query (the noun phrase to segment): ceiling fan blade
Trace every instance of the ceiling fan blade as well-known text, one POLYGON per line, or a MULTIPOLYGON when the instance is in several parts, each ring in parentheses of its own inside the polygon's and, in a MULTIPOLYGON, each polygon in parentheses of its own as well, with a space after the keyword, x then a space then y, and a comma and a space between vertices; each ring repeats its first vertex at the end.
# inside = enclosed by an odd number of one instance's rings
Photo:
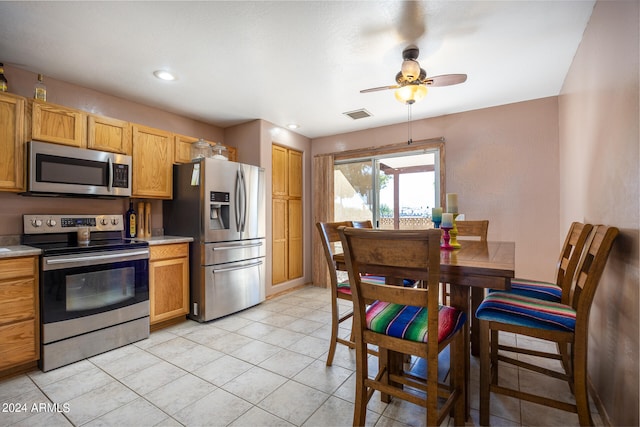
POLYGON ((444 75, 441 75, 425 78, 425 84, 429 86, 446 86, 459 84, 464 82, 468 79, 466 74, 448 74, 444 75))
POLYGON ((371 88, 359 91, 361 92, 359 93, 365 93, 378 91, 392 89, 396 89, 400 87, 399 85, 393 85, 391 86, 387 86, 371 88))

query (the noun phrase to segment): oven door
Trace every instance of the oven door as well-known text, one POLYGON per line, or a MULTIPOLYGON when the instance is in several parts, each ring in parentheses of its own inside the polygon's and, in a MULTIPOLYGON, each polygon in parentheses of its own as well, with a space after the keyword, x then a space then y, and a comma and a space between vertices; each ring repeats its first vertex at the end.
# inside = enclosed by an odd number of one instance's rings
POLYGON ((41 323, 46 324, 81 318, 130 306, 149 300, 148 269, 149 248, 137 248, 133 249, 95 252, 84 252, 80 254, 49 256, 42 257, 42 272, 40 280, 41 302, 41 323))

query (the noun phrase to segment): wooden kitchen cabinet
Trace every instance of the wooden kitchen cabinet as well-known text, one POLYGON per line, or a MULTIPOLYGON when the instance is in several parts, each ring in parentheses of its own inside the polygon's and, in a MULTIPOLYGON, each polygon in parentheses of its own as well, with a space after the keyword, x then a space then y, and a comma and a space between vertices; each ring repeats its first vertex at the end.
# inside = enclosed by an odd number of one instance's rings
POLYGON ((303 276, 303 215, 302 190, 303 186, 302 165, 302 153, 298 151, 273 144, 272 149, 272 232, 273 236, 272 243, 272 284, 280 283, 303 276))
POLYGON ((26 138, 24 126, 25 105, 26 99, 12 94, 4 93, 0 93, 0 190, 5 191, 25 191, 25 144, 26 138))
POLYGON ((174 135, 174 163, 190 163, 192 159, 191 158, 191 144, 195 142, 199 139, 194 137, 181 135, 174 135))
POLYGON ((0 264, 0 316, 0 371, 14 368, 39 359, 39 314, 38 281, 38 257, 32 256, 1 259, 0 264))
POLYGON ((87 148, 91 149, 130 155, 132 150, 130 123, 122 120, 91 114, 88 117, 87 148))
POLYGON ((134 124, 131 126, 132 132, 132 161, 133 165, 132 176, 133 183, 132 190, 132 197, 142 198, 171 199, 173 187, 172 178, 173 152, 173 144, 172 133, 140 125, 134 124))
POLYGON ((155 245, 150 247, 149 274, 150 312, 150 324, 152 325, 186 316, 189 311, 189 243, 177 243, 175 244, 155 245))
POLYGON ((32 139, 83 148, 87 148, 87 114, 82 111, 66 107, 37 100, 30 100, 32 112, 31 111, 32 129, 32 139))
MULTIPOLYGON (((190 163, 192 159, 191 156, 191 144, 199 140, 199 138, 181 135, 174 135, 174 163, 190 163)), ((235 147, 231 147, 225 146, 228 151, 229 161, 237 161, 237 151, 235 147)), ((215 143, 208 141, 204 140, 213 146, 215 143)))

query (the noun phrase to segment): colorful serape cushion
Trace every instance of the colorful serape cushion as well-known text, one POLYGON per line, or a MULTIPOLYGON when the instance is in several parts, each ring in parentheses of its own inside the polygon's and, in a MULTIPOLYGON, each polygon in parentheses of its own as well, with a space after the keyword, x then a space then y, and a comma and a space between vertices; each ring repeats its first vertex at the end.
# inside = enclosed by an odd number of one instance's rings
POLYGON ((352 294, 350 286, 350 282, 347 280, 342 282, 338 283, 337 288, 337 292, 340 293, 351 295, 352 294))
POLYGON ((560 302, 562 297, 562 289, 554 283, 516 278, 511 280, 511 289, 509 292, 528 297, 536 298, 547 301, 560 302))
MULTIPOLYGON (((418 281, 411 279, 403 279, 403 287, 413 287, 416 283, 418 281)), ((368 274, 364 274, 360 277, 362 277, 362 280, 366 281, 366 278, 369 277, 378 277, 368 274)), ((379 284, 385 284, 384 280, 383 282, 379 284)), ((374 283, 377 283, 377 278, 375 282, 374 280, 374 283)))
POLYGON ((492 292, 485 298, 476 311, 476 318, 483 320, 496 321, 515 325, 559 331, 566 331, 573 332, 575 328, 576 312, 570 306, 559 303, 532 298, 509 292, 492 292))
MULTIPOLYGON (((363 275, 361 279, 364 282, 375 284, 385 284, 385 278, 381 276, 363 275)), ((338 283, 337 288, 337 292, 351 295, 352 294, 350 286, 350 282, 348 280, 338 283)))
MULTIPOLYGON (((367 310, 366 317, 366 325, 368 329, 378 333, 417 342, 428 342, 428 310, 424 307, 408 306, 375 300, 367 310)), ((444 341, 461 328, 466 320, 466 315, 461 311, 449 306, 439 306, 438 342, 444 341)))

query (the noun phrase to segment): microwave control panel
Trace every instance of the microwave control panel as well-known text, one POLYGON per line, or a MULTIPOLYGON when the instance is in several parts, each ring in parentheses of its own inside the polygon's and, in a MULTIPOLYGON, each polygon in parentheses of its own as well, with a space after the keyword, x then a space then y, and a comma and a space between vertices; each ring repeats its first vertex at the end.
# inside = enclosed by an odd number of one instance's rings
POLYGON ((113 165, 113 187, 122 188, 129 188, 129 166, 125 164, 117 164, 117 163, 113 165))

